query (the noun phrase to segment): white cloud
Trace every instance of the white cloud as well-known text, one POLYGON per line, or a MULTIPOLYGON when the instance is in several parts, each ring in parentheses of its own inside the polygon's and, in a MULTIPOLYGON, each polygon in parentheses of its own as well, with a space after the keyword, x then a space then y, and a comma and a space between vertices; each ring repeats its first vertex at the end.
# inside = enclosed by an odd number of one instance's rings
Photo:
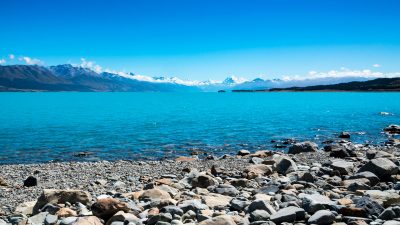
POLYGON ((81 63, 80 65, 81 67, 90 69, 96 72, 96 73, 100 73, 104 70, 103 69, 100 65, 97 64, 93 61, 89 61, 84 58, 81 58, 81 63))
POLYGON ((352 77, 378 78, 400 77, 400 72, 396 72, 386 73, 377 71, 373 71, 369 69, 357 70, 353 70, 343 67, 339 70, 332 70, 323 72, 311 71, 306 75, 302 76, 298 75, 287 75, 282 77, 282 79, 287 81, 292 80, 298 80, 313 79, 331 77, 331 78, 352 77))
POLYGON ((14 54, 10 54, 9 57, 10 60, 12 60, 16 57, 15 56, 14 54))
POLYGON ((382 66, 379 64, 373 64, 372 66, 376 68, 378 68, 382 66))
POLYGON ((7 63, 6 62, 6 60, 4 59, 0 59, 0 65, 3 64, 7 63))
POLYGON ((25 57, 21 57, 17 60, 25 62, 28 65, 43 65, 44 63, 44 62, 38 59, 28 57, 24 56, 25 57))

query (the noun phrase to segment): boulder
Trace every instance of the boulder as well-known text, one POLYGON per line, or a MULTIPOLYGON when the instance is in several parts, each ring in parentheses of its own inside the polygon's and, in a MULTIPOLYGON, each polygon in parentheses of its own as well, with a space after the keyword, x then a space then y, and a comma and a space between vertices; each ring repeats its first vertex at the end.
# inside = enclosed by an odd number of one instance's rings
POLYGON ((371 186, 374 186, 379 183, 380 179, 373 173, 368 171, 364 171, 366 172, 361 172, 357 173, 352 176, 349 177, 349 179, 354 179, 365 178, 369 180, 371 186))
POLYGON ((202 196, 202 200, 204 204, 211 208, 216 208, 225 207, 229 205, 231 200, 232 200, 232 197, 226 196, 224 195, 211 193, 211 194, 204 196, 202 196))
POLYGON ((148 189, 143 191, 139 197, 139 200, 144 201, 149 201, 153 202, 154 201, 167 200, 171 199, 171 195, 167 192, 158 188, 154 188, 156 189, 148 189))
POLYGON ((289 154, 297 154, 305 152, 315 152, 318 150, 318 146, 316 143, 308 141, 304 142, 300 142, 293 145, 289 148, 288 153, 289 154))
POLYGON ((269 213, 264 210, 255 210, 250 213, 250 221, 267 221, 270 217, 271 215, 269 213))
POLYGON ((400 125, 390 124, 392 125, 387 126, 389 127, 384 128, 384 131, 390 134, 400 134, 400 125))
POLYGON ((70 204, 78 203, 78 202, 83 204, 86 205, 91 202, 92 198, 90 194, 88 192, 80 190, 64 190, 48 189, 44 189, 42 193, 38 199, 34 207, 33 212, 36 213, 45 205, 49 203, 52 204, 64 204, 67 202, 72 203, 70 204))
POLYGON ((339 171, 340 174, 343 175, 348 175, 352 173, 354 166, 355 165, 351 162, 346 161, 342 160, 333 160, 331 165, 330 165, 332 169, 339 171))
POLYGON ((341 132, 338 137, 341 138, 349 139, 350 137, 350 133, 348 132, 341 132))
POLYGON ((237 154, 239 156, 245 156, 250 155, 250 151, 242 149, 243 150, 239 150, 237 154))
POLYGON ((308 219, 308 223, 310 224, 325 225, 332 224, 335 219, 335 215, 330 211, 326 210, 320 210, 316 212, 308 219))
POLYGON ((253 179, 259 176, 264 176, 272 174, 273 171, 271 166, 262 164, 257 164, 255 165, 251 165, 245 168, 244 172, 247 174, 247 178, 249 179, 253 179))
POLYGON ((335 203, 332 201, 326 196, 319 194, 312 194, 308 195, 308 194, 303 196, 303 207, 307 212, 312 213, 324 209, 328 209, 332 207, 335 203))
POLYGON ((261 200, 256 200, 249 204, 247 211, 250 213, 255 210, 262 210, 267 211, 269 214, 273 214, 277 212, 276 211, 267 201, 261 200))
POLYGON ((384 209, 380 204, 369 197, 365 196, 358 199, 355 201, 356 205, 355 206, 364 210, 369 215, 376 216, 380 215, 383 211, 384 209))
POLYGON ((115 214, 107 221, 106 225, 110 225, 114 222, 118 221, 123 222, 127 221, 129 222, 133 222, 135 224, 140 224, 140 220, 134 215, 130 213, 126 213, 122 211, 120 211, 115 214))
POLYGON ((199 225, 236 225, 236 224, 232 217, 227 215, 220 215, 222 216, 217 216, 210 219, 205 220, 199 223, 199 225))
POLYGON ((191 183, 192 187, 196 188, 194 187, 206 188, 210 186, 213 186, 218 184, 218 181, 213 178, 213 177, 206 175, 200 174, 200 175, 192 179, 191 183))
POLYGON ((368 190, 364 193, 369 196, 374 200, 385 207, 385 208, 390 206, 400 204, 400 195, 394 192, 385 191, 375 190, 368 190))
POLYGON ((32 215, 33 213, 34 206, 36 205, 36 201, 32 201, 30 202, 26 202, 22 203, 16 207, 15 211, 14 212, 15 214, 32 215))
POLYGON ((227 184, 223 184, 219 185, 216 189, 215 187, 215 192, 219 194, 231 196, 235 196, 239 194, 239 192, 234 186, 227 184))
POLYGON ((285 175, 288 173, 297 171, 298 168, 297 167, 296 163, 290 158, 286 156, 274 155, 275 166, 275 170, 279 173, 285 175))
POLYGON ((120 211, 128 212, 129 208, 128 204, 117 199, 113 198, 102 198, 97 200, 91 207, 91 209, 93 213, 93 215, 103 219, 106 221, 110 218, 115 214, 120 211))
POLYGON ((26 187, 30 187, 37 186, 38 181, 36 177, 32 176, 30 176, 26 179, 25 180, 23 185, 26 187))
POLYGON ((71 224, 74 225, 103 225, 99 218, 98 218, 95 216, 88 216, 86 217, 80 217, 73 223, 71 224))
POLYGON ((386 158, 376 158, 371 160, 360 168, 358 172, 362 172, 366 171, 374 173, 375 175, 381 179, 386 179, 392 175, 396 174, 398 171, 398 166, 395 164, 390 160, 386 158))
POLYGON ((292 206, 291 206, 281 209, 277 212, 271 215, 270 220, 277 224, 286 223, 284 222, 291 223, 292 223, 296 221, 296 220, 300 220, 304 219, 305 215, 305 213, 304 209, 298 207, 292 206))

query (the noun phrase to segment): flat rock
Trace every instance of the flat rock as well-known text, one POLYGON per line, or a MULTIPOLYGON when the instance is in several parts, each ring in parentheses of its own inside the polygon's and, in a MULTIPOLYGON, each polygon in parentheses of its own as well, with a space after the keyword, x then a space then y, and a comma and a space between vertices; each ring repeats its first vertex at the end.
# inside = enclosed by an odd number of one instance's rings
POLYGON ((33 209, 34 213, 39 211, 43 206, 49 203, 52 204, 64 204, 67 202, 72 203, 70 204, 78 203, 78 202, 83 204, 86 205, 90 202, 91 202, 92 198, 90 194, 88 192, 80 190, 64 190, 48 189, 44 189, 42 193, 38 199, 33 209))
POLYGON ((224 195, 212 193, 211 194, 204 196, 202 196, 202 200, 204 204, 211 208, 225 207, 229 205, 231 200, 232 200, 232 197, 231 197, 224 195))
POLYGON ((80 217, 71 225, 103 225, 99 218, 98 218, 95 216, 88 216, 86 217, 80 217))
POLYGON ((303 207, 307 212, 312 213, 316 212, 316 211, 324 209, 328 209, 335 204, 333 201, 332 201, 326 196, 319 194, 314 194, 308 195, 308 194, 303 196, 303 207))
POLYGON ((374 200, 385 207, 385 208, 391 206, 391 205, 395 205, 400 203, 400 195, 394 192, 385 191, 375 190, 368 190, 364 193, 367 195, 368 195, 374 200))
POLYGON ((148 189, 143 191, 139 197, 139 200, 144 201, 152 201, 167 200, 171 199, 171 195, 166 191, 162 190, 158 188, 153 188, 155 189, 148 189))
POLYGON ((354 164, 351 162, 346 161, 342 160, 333 160, 331 165, 330 165, 332 169, 339 171, 339 172, 341 175, 345 175, 352 174, 353 168, 354 168, 354 164))
POLYGON ((296 220, 300 220, 304 219, 305 213, 304 209, 298 207, 292 206, 291 206, 281 209, 277 212, 271 215, 270 220, 277 224, 284 223, 284 222, 291 223, 295 222, 296 220))
POLYGON ((315 152, 318 150, 318 146, 316 143, 308 141, 304 142, 302 142, 296 143, 289 148, 288 153, 289 154, 297 154, 305 152, 315 152))
POLYGON ((244 171, 247 175, 248 180, 249 179, 253 179, 260 176, 266 176, 272 174, 273 171, 271 166, 262 164, 257 164, 255 165, 251 165, 247 167, 246 168, 244 171))
POLYGON ((227 215, 223 215, 215 217, 214 217, 210 219, 205 220, 199 223, 199 225, 236 225, 236 224, 232 217, 227 215))
POLYGON ((389 177, 392 175, 396 174, 398 171, 398 166, 395 164, 390 160, 386 158, 377 158, 370 160, 370 161, 360 168, 358 172, 362 172, 366 171, 374 173, 377 177, 384 179, 389 177))
POLYGON ((275 167, 274 167, 277 172, 281 174, 286 175, 287 173, 294 172, 298 170, 296 163, 289 157, 288 156, 274 155, 273 160, 274 158, 275 163, 275 167))
POLYGON ((93 213, 93 215, 103 219, 106 221, 110 218, 115 214, 120 211, 128 212, 129 208, 128 204, 117 199, 113 198, 101 198, 103 199, 98 199, 91 207, 91 209, 93 213))

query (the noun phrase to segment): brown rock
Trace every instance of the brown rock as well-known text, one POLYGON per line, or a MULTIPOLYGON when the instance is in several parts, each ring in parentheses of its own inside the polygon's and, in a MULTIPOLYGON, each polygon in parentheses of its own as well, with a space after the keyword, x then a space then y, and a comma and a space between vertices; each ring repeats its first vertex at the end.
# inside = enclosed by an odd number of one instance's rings
POLYGON ((216 185, 219 183, 213 177, 206 175, 201 174, 193 179, 191 183, 193 187, 207 188, 207 187, 216 185))
POLYGON ((117 199, 111 198, 101 198, 103 199, 98 199, 97 202, 92 205, 91 208, 93 215, 101 218, 105 220, 106 221, 110 218, 116 213, 120 211, 128 212, 129 210, 128 204, 117 199))
POLYGON ((341 206, 342 205, 346 206, 354 203, 353 202, 351 199, 343 198, 341 199, 339 199, 338 202, 341 206))
POLYGON ((4 178, 0 177, 0 186, 8 186, 8 184, 4 178))
POLYGON ((208 195, 202 197, 203 203, 207 205, 208 207, 212 208, 221 207, 225 207, 230 204, 230 202, 232 199, 233 198, 225 195, 218 194, 212 193, 208 195))
POLYGON ((365 217, 367 216, 367 212, 362 208, 348 207, 344 207, 340 209, 340 213, 344 216, 359 217, 365 217))
POLYGON ((171 197, 169 193, 165 191, 158 189, 147 189, 149 190, 144 190, 142 194, 139 196, 139 200, 148 201, 167 200, 171 199, 171 197))
POLYGON ((182 162, 192 162, 197 160, 198 159, 193 157, 189 157, 179 156, 181 157, 177 157, 175 160, 175 161, 182 162))
POLYGON ((210 219, 205 220, 199 223, 199 225, 236 225, 236 224, 232 217, 230 216, 225 215, 221 215, 221 216, 214 217, 210 219))
POLYGON ((251 165, 247 167, 246 168, 244 172, 247 174, 247 178, 249 179, 253 179, 259 176, 269 175, 273 173, 271 166, 266 165, 262 164, 258 164, 256 165, 251 165))
POLYGON ((60 217, 68 217, 77 216, 77 214, 74 210, 67 208, 63 208, 59 209, 56 213, 56 215, 58 215, 60 217))
POLYGON ((106 225, 110 225, 112 222, 119 221, 124 222, 125 220, 132 221, 139 221, 139 219, 134 215, 130 213, 126 213, 122 211, 120 211, 115 214, 107 221, 106 225))
POLYGON ((64 190, 48 189, 44 189, 41 195, 38 199, 36 204, 33 209, 34 213, 36 213, 45 205, 49 203, 52 204, 64 204, 68 202, 72 204, 80 202, 81 203, 85 205, 87 205, 92 199, 91 195, 88 192, 80 190, 64 190))

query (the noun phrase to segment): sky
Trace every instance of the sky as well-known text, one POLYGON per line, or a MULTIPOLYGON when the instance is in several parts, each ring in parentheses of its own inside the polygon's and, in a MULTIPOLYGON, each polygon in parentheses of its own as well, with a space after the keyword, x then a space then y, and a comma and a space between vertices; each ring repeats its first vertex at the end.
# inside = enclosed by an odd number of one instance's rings
POLYGON ((199 80, 220 80, 232 75, 249 79, 258 77, 265 78, 274 78, 352 73, 359 74, 398 74, 400 70, 400 1, 396 0, 252 0, 163 0, 116 0, 112 1, 96 0, 4 0, 0 6, 0 64, 33 64, 50 65, 70 63, 83 65, 101 71, 120 71, 153 76, 176 76, 184 79, 199 80))

